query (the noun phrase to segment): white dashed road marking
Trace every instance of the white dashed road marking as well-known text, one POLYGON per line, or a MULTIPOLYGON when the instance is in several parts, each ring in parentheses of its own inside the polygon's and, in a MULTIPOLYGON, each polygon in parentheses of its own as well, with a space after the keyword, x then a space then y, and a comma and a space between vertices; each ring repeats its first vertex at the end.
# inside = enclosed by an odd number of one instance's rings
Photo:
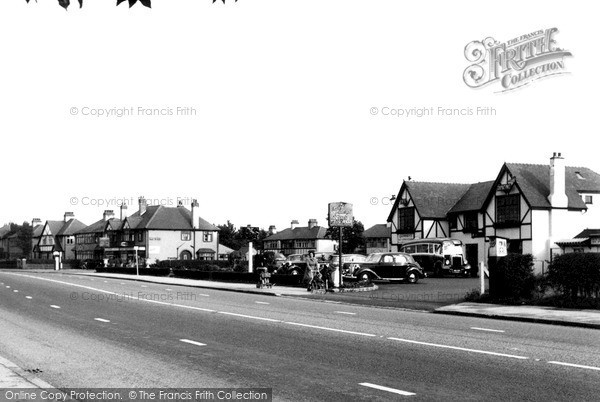
POLYGON ((255 301, 256 305, 257 304, 269 305, 271 303, 259 301, 255 301))
POLYGON ((417 395, 414 393, 400 390, 388 387, 378 385, 369 383, 360 383, 359 385, 384 391, 401 395, 406 396, 412 396, 417 395))
POLYGON ((168 288, 164 290, 168 291, 172 291, 172 289, 168 288))
POLYGON ((589 366, 574 364, 561 362, 555 361, 548 361, 549 364, 561 365, 566 366, 578 368, 593 370, 600 371, 600 367, 589 366))
POLYGON ((146 288, 149 286, 143 285, 141 285, 142 288, 146 288))
POLYGON ((32 299, 32 297, 30 296, 25 296, 26 299, 32 299))
POLYGON ((180 339, 180 341, 186 343, 198 346, 205 346, 207 345, 199 342, 198 342, 186 339, 180 339))
POLYGON ((442 348, 464 351, 483 354, 520 359, 524 360, 529 358, 528 357, 522 356, 505 354, 501 353, 472 349, 446 345, 437 344, 397 338, 390 337, 386 339, 392 340, 409 343, 442 348))
POLYGON ((18 293, 19 291, 15 289, 16 290, 13 290, 14 293, 18 293))
POLYGON ((99 318, 94 318, 94 320, 105 323, 110 323, 110 320, 99 318))
POLYGON ((506 331, 502 330, 491 329, 475 327, 471 327, 471 329, 475 330, 491 332, 503 333, 506 331))
POLYGON ((56 309, 60 309, 60 306, 54 305, 50 305, 50 307, 56 309))
POLYGON ((335 313, 339 314, 352 315, 356 315, 356 313, 350 312, 339 311, 335 311, 335 313))
POLYGON ((371 337, 376 337, 376 335, 372 334, 358 332, 345 330, 331 328, 312 325, 292 322, 284 322, 284 323, 292 325, 325 330, 335 332, 345 333, 349 334, 366 336, 371 337))
POLYGON ((282 322, 279 320, 273 319, 260 317, 247 315, 234 313, 218 311, 219 314, 234 316, 240 317, 253 319, 265 321, 274 322, 282 322))

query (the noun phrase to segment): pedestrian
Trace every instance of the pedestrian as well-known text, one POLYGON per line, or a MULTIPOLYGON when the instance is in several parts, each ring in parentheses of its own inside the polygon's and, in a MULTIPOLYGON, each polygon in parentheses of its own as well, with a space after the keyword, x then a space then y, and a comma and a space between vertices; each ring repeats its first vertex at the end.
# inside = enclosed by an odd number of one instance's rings
POLYGON ((315 276, 319 271, 319 266, 317 258, 315 258, 315 252, 311 250, 306 260, 306 268, 304 276, 304 280, 308 287, 306 291, 310 291, 312 288, 312 282, 315 276))

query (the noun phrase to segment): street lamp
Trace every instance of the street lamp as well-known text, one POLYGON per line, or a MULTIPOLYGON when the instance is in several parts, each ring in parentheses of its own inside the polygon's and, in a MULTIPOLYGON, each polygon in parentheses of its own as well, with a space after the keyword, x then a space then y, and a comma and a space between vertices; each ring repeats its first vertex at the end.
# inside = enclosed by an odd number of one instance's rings
POLYGON ((134 246, 135 255, 136 271, 136 275, 139 276, 139 271, 138 254, 139 246, 134 246))

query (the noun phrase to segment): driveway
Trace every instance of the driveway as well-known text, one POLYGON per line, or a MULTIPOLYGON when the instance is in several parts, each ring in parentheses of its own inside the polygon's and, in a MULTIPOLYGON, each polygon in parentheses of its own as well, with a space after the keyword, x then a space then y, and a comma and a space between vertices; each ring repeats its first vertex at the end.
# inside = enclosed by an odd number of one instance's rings
MULTIPOLYGON (((377 283, 379 290, 371 292, 344 293, 310 294, 303 296, 313 299, 322 299, 332 301, 340 301, 346 303, 397 308, 404 308, 430 311, 443 306, 463 302, 466 294, 474 289, 479 289, 480 285, 479 278, 446 277, 448 278, 426 278, 413 285, 405 283, 377 283)), ((486 278, 486 289, 488 283, 486 278)))

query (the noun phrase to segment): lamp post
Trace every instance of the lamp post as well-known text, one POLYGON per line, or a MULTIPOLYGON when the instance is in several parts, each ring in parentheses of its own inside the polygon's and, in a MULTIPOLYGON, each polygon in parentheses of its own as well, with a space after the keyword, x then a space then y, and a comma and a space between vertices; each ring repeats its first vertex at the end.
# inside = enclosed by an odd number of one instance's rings
POLYGON ((139 276, 139 267, 138 254, 139 246, 134 246, 135 255, 136 271, 136 275, 139 276))

